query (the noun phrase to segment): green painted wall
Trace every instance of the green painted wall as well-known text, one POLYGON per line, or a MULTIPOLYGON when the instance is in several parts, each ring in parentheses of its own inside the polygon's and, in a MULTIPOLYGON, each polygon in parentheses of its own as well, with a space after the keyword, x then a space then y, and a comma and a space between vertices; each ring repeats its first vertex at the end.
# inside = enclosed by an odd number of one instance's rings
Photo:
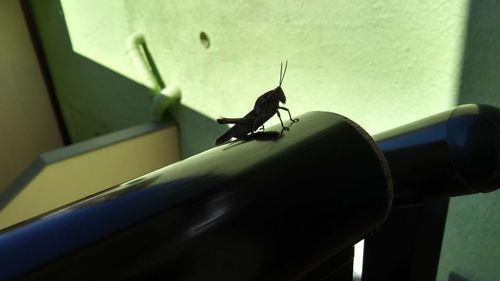
POLYGON ((440 265, 437 280, 447 280, 449 272, 453 271, 470 280, 475 281, 500 280, 500 192, 467 196, 455 198, 450 202, 440 261, 440 265))
POLYGON ((212 118, 223 116, 241 116, 251 108, 256 97, 277 85, 280 61, 289 60, 289 67, 283 86, 288 98, 288 105, 294 114, 315 110, 335 111, 351 117, 373 133, 449 108, 454 104, 462 49, 463 18, 466 11, 465 1, 393 1, 296 1, 292 4, 285 1, 131 1, 123 0, 97 1, 62 0, 74 50, 128 77, 138 80, 125 51, 124 43, 128 34, 139 31, 143 33, 166 83, 178 85, 183 92, 183 103, 212 118), (200 43, 199 32, 206 32, 211 43, 208 49, 200 43))

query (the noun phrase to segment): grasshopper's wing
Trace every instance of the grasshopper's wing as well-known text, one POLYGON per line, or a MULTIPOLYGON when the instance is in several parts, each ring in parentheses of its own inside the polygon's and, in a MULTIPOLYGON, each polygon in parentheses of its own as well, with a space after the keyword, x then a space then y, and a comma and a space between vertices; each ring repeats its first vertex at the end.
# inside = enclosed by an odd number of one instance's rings
POLYGON ((223 124, 236 124, 230 128, 222 135, 215 141, 215 145, 220 145, 228 141, 232 138, 239 138, 243 137, 252 132, 252 130, 256 116, 255 111, 253 110, 248 113, 242 118, 221 118, 217 120, 218 123, 223 124))
POLYGON ((215 121, 220 124, 247 124, 251 123, 248 119, 244 118, 220 118, 215 121))
POLYGON ((256 115, 255 110, 251 110, 251 111, 241 118, 220 118, 215 121, 220 124, 232 124, 249 125, 253 124, 254 120, 256 117, 256 115))
POLYGON ((216 145, 220 145, 226 143, 228 141, 233 137, 234 133, 234 127, 232 127, 222 135, 216 139, 214 144, 216 145))

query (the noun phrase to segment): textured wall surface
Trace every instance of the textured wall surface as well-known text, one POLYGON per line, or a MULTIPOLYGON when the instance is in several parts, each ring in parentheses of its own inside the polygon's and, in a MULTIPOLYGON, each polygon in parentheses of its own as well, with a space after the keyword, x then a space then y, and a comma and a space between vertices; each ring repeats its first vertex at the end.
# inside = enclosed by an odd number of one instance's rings
POLYGON ((500 191, 493 192, 495 193, 480 194, 455 198, 450 202, 440 261, 440 265, 437 280, 442 281, 448 280, 449 271, 452 271, 472 281, 480 281, 499 280, 500 278, 500 202, 500 191))
POLYGON ((142 32, 166 82, 178 85, 183 92, 183 103, 213 118, 221 116, 241 116, 249 110, 258 95, 277 86, 280 61, 289 60, 289 67, 283 86, 288 98, 288 105, 294 115, 312 110, 334 111, 349 116, 373 133, 449 108, 454 104, 462 44, 464 1, 388 1, 296 1, 292 4, 284 1, 164 1, 157 0, 145 1, 110 0, 105 2, 99 1, 62 0, 74 50, 131 78, 137 78, 126 55, 124 45, 127 34, 138 31, 142 32), (206 48, 200 43, 199 32, 206 32, 210 41, 210 47, 206 48))

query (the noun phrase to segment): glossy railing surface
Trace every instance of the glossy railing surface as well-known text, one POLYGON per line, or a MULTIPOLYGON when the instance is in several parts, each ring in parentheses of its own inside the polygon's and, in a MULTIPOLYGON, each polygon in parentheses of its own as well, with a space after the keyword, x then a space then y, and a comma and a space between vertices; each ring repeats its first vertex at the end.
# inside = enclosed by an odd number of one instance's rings
POLYGON ((312 112, 299 116, 300 121, 291 125, 290 130, 281 132, 281 126, 275 126, 244 141, 236 141, 212 149, 154 172, 0 232, 0 280, 116 280, 313 280, 327 276, 349 263, 353 255, 346 252, 352 245, 379 227, 387 216, 392 202, 392 190, 390 174, 383 156, 369 135, 351 121, 337 114, 322 112, 312 112), (323 263, 336 266, 322 267, 323 263))

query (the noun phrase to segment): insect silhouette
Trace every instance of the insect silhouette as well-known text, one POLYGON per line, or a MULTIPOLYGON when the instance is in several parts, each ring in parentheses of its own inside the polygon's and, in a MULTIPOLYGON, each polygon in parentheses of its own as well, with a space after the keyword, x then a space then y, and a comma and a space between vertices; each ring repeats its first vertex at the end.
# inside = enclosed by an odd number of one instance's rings
POLYGON ((232 138, 240 139, 248 137, 250 135, 255 133, 256 129, 260 128, 264 131, 264 123, 276 114, 280 121, 283 130, 289 130, 289 127, 284 126, 279 110, 279 109, 287 111, 292 123, 299 121, 299 119, 291 117, 290 109, 280 106, 280 102, 285 105, 286 101, 286 95, 281 87, 287 68, 287 61, 283 71, 283 64, 281 63, 279 84, 276 88, 265 93, 258 97, 255 103, 254 108, 243 117, 241 118, 221 118, 216 120, 220 124, 234 124, 234 126, 232 127, 215 141, 215 145, 220 145, 228 141, 232 138))

